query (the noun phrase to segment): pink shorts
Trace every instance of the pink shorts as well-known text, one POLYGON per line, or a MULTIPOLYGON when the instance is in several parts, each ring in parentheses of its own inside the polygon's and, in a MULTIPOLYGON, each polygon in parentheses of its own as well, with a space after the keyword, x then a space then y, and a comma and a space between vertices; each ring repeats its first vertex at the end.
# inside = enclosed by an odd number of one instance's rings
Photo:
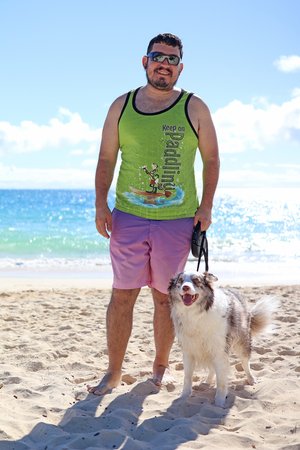
POLYGON ((114 277, 113 287, 120 289, 130 289, 139 288, 147 285, 163 293, 168 293, 169 280, 179 272, 183 271, 189 254, 193 227, 193 218, 184 218, 172 220, 155 220, 142 218, 114 209, 112 215, 112 231, 110 239, 110 252, 114 277))

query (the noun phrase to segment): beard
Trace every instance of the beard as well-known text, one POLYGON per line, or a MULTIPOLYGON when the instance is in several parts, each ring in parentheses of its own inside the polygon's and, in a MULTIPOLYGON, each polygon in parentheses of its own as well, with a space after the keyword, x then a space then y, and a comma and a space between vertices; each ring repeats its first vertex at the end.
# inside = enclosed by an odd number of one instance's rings
POLYGON ((148 74, 147 69, 146 70, 146 74, 147 82, 152 86, 157 89, 162 90, 172 90, 172 89, 176 84, 179 77, 179 73, 175 81, 167 81, 165 77, 161 76, 161 77, 155 79, 151 79, 148 74))

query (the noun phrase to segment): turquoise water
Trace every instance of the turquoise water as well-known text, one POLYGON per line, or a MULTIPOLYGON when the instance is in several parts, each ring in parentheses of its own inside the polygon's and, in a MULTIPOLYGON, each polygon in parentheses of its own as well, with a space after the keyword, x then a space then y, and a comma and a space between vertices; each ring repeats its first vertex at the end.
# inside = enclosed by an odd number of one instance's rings
POLYGON ((31 190, 2 190, 0 194, 0 251, 1 257, 10 257, 25 258, 42 256, 68 258, 76 257, 85 258, 96 256, 102 251, 107 250, 107 243, 100 240, 94 226, 94 195, 92 191, 31 190))
MULTIPOLYGON (((105 264, 109 263, 108 246, 109 241, 101 237, 95 229, 94 216, 94 192, 90 190, 0 190, 0 269, 18 266, 51 266, 67 267, 69 263, 81 265, 89 263, 105 264)), ((299 189, 289 190, 271 189, 267 190, 219 190, 216 196, 214 210, 214 221, 208 233, 211 260, 239 262, 246 261, 299 262, 300 225, 300 216, 299 189)), ((113 192, 109 198, 109 204, 112 209, 114 202, 113 192)))

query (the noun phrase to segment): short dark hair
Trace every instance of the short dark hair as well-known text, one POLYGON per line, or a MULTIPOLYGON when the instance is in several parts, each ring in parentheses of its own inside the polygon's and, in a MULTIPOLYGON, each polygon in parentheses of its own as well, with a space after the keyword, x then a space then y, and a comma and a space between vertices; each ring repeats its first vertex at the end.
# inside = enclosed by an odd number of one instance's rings
POLYGON ((183 47, 181 39, 175 35, 174 35, 170 33, 162 33, 164 34, 159 34, 150 40, 147 50, 147 54, 151 52, 152 48, 155 43, 163 43, 174 47, 178 47, 180 52, 180 56, 182 59, 183 53, 183 47))

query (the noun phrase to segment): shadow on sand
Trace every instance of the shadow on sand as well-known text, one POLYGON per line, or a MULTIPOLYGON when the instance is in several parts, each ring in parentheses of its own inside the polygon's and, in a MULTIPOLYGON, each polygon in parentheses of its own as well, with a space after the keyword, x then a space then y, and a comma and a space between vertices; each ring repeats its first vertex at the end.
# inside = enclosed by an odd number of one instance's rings
MULTIPOLYGON (((135 384, 128 392, 120 395, 110 394, 101 397, 90 394, 66 410, 65 414, 59 424, 54 425, 41 422, 36 425, 29 434, 16 441, 0 441, 0 450, 52 450, 87 449, 92 450, 109 448, 130 450, 155 449, 173 450, 183 443, 196 440, 199 435, 207 435, 211 429, 223 424, 231 406, 234 402, 234 395, 229 394, 227 409, 219 408, 213 405, 214 389, 204 384, 200 385, 191 398, 185 401, 175 399, 167 409, 163 410, 158 395, 172 395, 167 391, 167 387, 163 387, 162 392, 149 380, 135 384)), ((169 391, 174 390, 174 386, 170 385, 169 391)))

